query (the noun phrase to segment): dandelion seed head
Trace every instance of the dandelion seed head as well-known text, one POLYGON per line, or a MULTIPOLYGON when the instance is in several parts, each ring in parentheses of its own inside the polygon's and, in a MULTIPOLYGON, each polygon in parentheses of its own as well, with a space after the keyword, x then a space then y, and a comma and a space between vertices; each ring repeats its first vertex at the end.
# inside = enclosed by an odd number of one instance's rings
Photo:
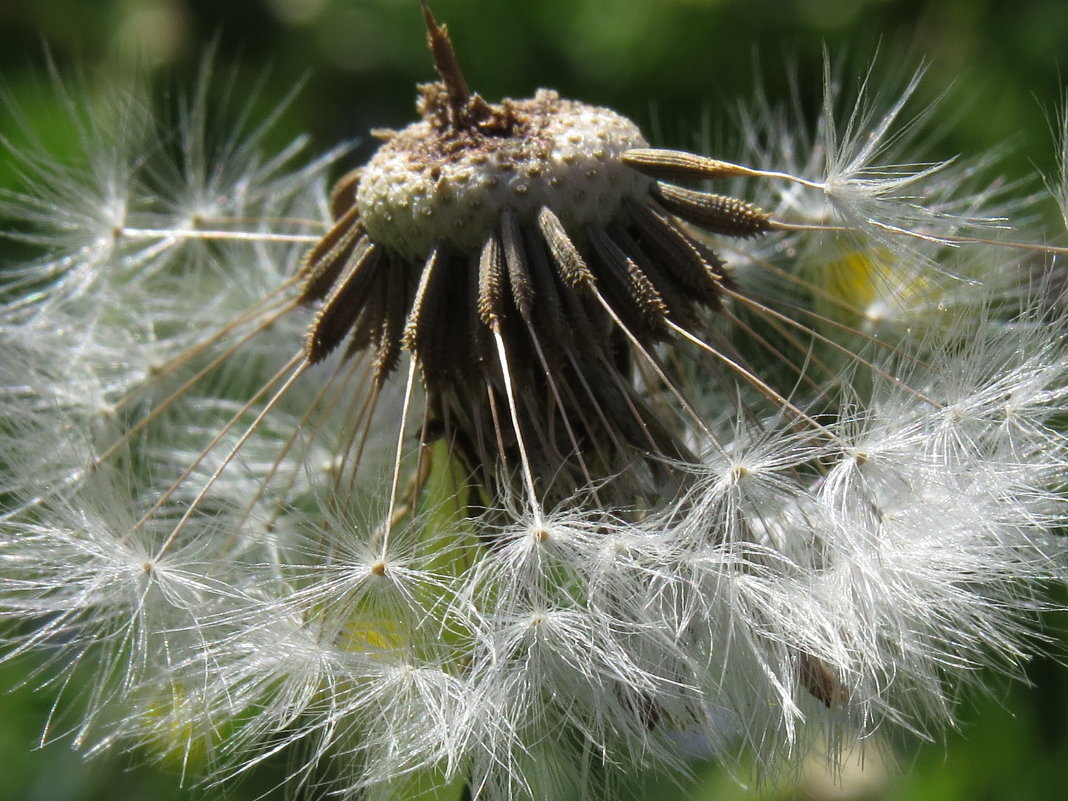
POLYGON ((19 231, 48 251, 5 275, 0 336, 0 397, 10 412, 0 433, 0 610, 9 621, 2 659, 54 648, 59 685, 74 673, 94 674, 73 739, 89 748, 141 746, 192 771, 200 761, 218 785, 286 754, 293 788, 363 798, 456 791, 495 800, 610 793, 614 782, 654 767, 682 775, 693 748, 733 766, 750 759, 766 771, 797 763, 817 733, 834 749, 891 728, 932 736, 953 722, 962 687, 983 688, 985 666, 1013 675, 1042 644, 1031 632, 1046 585, 1064 581, 1065 341, 1056 280, 974 231, 1025 207, 980 178, 987 160, 926 162, 912 156, 925 115, 907 116, 918 75, 888 97, 868 85, 847 103, 833 79, 816 129, 764 105, 742 122, 745 160, 653 148, 624 117, 541 90, 532 99, 488 102, 467 87, 446 32, 424 8, 438 81, 421 88, 417 122, 382 137, 379 151, 326 194, 323 173, 340 151, 302 163, 300 138, 273 155, 261 148, 268 121, 213 136, 206 89, 183 102, 169 148, 142 146, 159 127, 148 113, 138 136, 112 141, 83 125, 87 165, 66 171, 31 151, 28 188, 2 205, 19 231))

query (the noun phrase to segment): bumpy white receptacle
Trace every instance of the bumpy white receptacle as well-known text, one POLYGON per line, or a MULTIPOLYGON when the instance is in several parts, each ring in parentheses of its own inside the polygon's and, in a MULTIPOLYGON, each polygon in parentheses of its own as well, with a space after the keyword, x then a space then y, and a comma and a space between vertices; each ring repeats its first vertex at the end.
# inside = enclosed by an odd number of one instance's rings
POLYGON ((499 221, 502 208, 511 208, 522 222, 532 221, 539 208, 548 205, 571 231, 591 222, 605 224, 617 217, 623 199, 647 197, 650 180, 623 165, 619 157, 626 150, 647 145, 636 124, 607 109, 561 99, 554 91, 540 90, 533 99, 504 102, 494 110, 507 116, 509 126, 505 132, 442 128, 426 118, 394 134, 365 166, 357 195, 360 217, 371 238, 409 259, 421 260, 438 241, 468 253, 477 248, 499 221))

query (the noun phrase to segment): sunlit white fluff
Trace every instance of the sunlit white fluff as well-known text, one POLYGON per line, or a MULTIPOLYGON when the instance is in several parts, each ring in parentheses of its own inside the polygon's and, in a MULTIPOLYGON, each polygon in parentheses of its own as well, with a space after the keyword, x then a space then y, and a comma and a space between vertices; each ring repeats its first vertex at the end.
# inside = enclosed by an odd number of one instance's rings
POLYGON ((77 742, 88 745, 129 729, 120 704, 147 683, 157 683, 189 650, 203 648, 198 622, 233 592, 226 587, 226 572, 208 567, 217 556, 213 520, 191 525, 182 541, 164 553, 160 550, 170 527, 136 525, 139 504, 121 478, 105 467, 76 488, 42 501, 34 509, 41 522, 23 519, 7 521, 3 545, 4 615, 35 621, 34 628, 9 630, 4 637, 11 656, 42 648, 57 675, 49 679, 63 692, 85 692, 83 720, 71 723, 58 718, 53 736, 72 731, 77 742), (71 687, 85 685, 85 690, 69 690, 68 682, 77 677, 71 687))
MULTIPOLYGON (((833 749, 886 726, 932 736, 954 720, 961 685, 983 686, 984 666, 1014 674, 1039 644, 1031 633, 1044 587, 1068 576, 1059 530, 1067 519, 1060 490, 1068 449, 1058 422, 1068 401, 1064 322, 1053 281, 1034 293, 1021 263, 976 242, 971 257, 939 240, 1014 211, 1014 202, 960 163, 910 164, 912 123, 903 120, 917 77, 889 102, 862 91, 841 124, 830 79, 820 125, 809 139, 766 109, 751 118, 749 156, 776 169, 761 179, 762 202, 784 220, 848 225, 849 233, 788 231, 734 248, 727 259, 756 304, 723 321, 725 349, 806 333, 800 365, 767 358, 714 377, 709 361, 658 342, 635 370, 634 392, 656 394, 649 404, 687 421, 687 459, 648 458, 671 478, 610 508, 598 501, 598 484, 545 509, 532 476, 523 498, 470 489, 447 434, 412 446, 435 421, 403 378, 371 392, 368 365, 357 359, 279 370, 299 357, 310 313, 291 300, 300 246, 315 224, 275 237, 276 217, 323 217, 326 207, 318 176, 333 155, 292 166, 298 145, 260 157, 261 124, 209 143, 206 96, 196 93, 178 127, 175 160, 148 167, 141 139, 155 129, 140 100, 116 104, 126 139, 82 114, 85 166, 57 168, 46 153, 23 153, 31 184, 3 209, 47 254, 13 272, 3 316, 3 403, 12 410, 0 439, 5 501, 0 547, 8 657, 53 647, 61 685, 73 669, 95 670, 83 720, 70 725, 80 745, 143 745, 190 768, 201 759, 219 784, 284 755, 294 785, 351 798, 385 798, 430 787, 492 799, 547 798, 577 787, 610 794, 613 780, 656 766, 686 772, 680 733, 731 765, 751 759, 765 772, 797 759, 814 729, 823 728, 833 749), (746 381, 747 371, 790 375, 779 398, 746 381), (232 216, 248 226, 207 246, 198 234, 232 216), (678 371, 678 395, 652 375, 658 359, 678 371), (781 120, 758 142, 756 120, 781 120)), ((506 440, 501 453, 523 450, 503 408, 486 440, 506 440)))

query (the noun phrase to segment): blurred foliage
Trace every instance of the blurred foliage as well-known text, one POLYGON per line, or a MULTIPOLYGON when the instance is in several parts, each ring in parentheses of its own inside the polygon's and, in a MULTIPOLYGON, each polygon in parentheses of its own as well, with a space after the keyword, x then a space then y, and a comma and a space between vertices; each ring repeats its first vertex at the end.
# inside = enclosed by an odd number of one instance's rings
MULTIPOLYGON (((953 115, 939 148, 945 153, 972 152, 1008 140, 1018 146, 1015 166, 1024 171, 1033 161, 1045 170, 1053 164, 1046 117, 1062 92, 1056 58, 1068 50, 1068 5, 1060 0, 1022 0, 1007 14, 995 0, 540 0, 536 2, 482 2, 435 0, 434 13, 449 24, 470 83, 488 98, 528 96, 538 86, 552 86, 566 96, 611 106, 671 141, 693 133, 706 117, 714 132, 728 122, 719 111, 751 96, 759 83, 771 97, 785 97, 792 78, 808 100, 819 96, 823 46, 859 78, 878 51, 880 69, 904 74, 929 61, 931 78, 923 85, 929 99, 954 84, 953 115)), ((6 0, 0 3, 0 69, 11 91, 18 97, 28 70, 40 72, 45 46, 61 68, 123 72, 145 66, 179 85, 197 72, 206 48, 214 48, 220 73, 235 69, 247 85, 265 75, 270 91, 279 93, 304 78, 308 82, 286 119, 289 129, 309 132, 322 144, 364 136, 371 127, 399 126, 412 118, 413 83, 434 78, 415 0, 6 0)))
MULTIPOLYGON (((699 141, 730 141, 730 110, 760 90, 773 98, 787 98, 792 86, 810 106, 819 98, 824 47, 834 63, 847 65, 844 79, 859 81, 877 55, 876 70, 905 76, 922 64, 930 65, 921 96, 930 101, 949 88, 951 96, 927 159, 1011 144, 1005 167, 1012 177, 1054 172, 1057 147, 1049 125, 1063 102, 1058 57, 1068 51, 1068 4, 1061 0, 1019 0, 1009 8, 996 0, 568 0, 510 1, 433 0, 433 10, 450 28, 470 84, 488 98, 527 96, 538 86, 554 87, 565 96, 610 106, 631 117, 661 143, 693 147, 699 141)), ((74 146, 42 78, 50 60, 61 76, 81 75, 89 87, 147 70, 165 88, 191 87, 208 51, 212 53, 217 74, 231 76, 239 99, 259 86, 265 110, 302 80, 303 88, 281 118, 277 142, 307 131, 321 150, 347 140, 363 143, 350 158, 358 162, 374 144, 364 141, 370 127, 399 127, 413 117, 414 83, 433 79, 416 0, 0 0, 0 85, 7 101, 0 109, 0 134, 18 143, 11 107, 47 134, 58 153, 74 146)), ((802 774, 802 794, 773 785, 748 791, 713 765, 698 770, 692 791, 698 799, 880 799, 884 801, 1041 801, 1061 797, 1068 782, 1068 671, 1049 660, 1028 666, 1033 687, 1010 686, 962 711, 968 723, 941 745, 871 743, 862 771, 848 763, 837 785, 817 771, 802 774)), ((51 691, 34 692, 31 684, 0 696, 0 801, 187 798, 176 770, 137 766, 141 756, 110 755, 85 763, 62 742, 31 753, 48 716, 51 691)), ((271 792, 279 776, 267 772, 233 789, 192 791, 200 797, 255 798, 271 792)), ((639 793, 649 799, 679 799, 683 793, 668 782, 652 780, 639 793)), ((12 686, 26 675, 24 664, 0 668, 0 685, 12 686)), ((12 167, 5 158, 0 161, 0 187, 12 185, 12 167)))

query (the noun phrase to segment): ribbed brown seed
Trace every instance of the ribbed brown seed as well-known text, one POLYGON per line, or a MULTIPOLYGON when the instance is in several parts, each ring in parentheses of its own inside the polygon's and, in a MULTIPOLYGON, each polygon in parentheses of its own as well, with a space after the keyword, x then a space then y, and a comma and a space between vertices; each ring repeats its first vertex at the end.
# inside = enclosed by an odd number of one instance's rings
POLYGON ((650 258, 620 222, 613 222, 608 229, 608 233, 612 239, 635 265, 661 299, 666 315, 675 322, 690 328, 694 321, 693 309, 695 300, 672 274, 661 271, 659 262, 650 258))
POLYGON ((527 259, 524 249, 521 229, 513 212, 505 208, 501 216, 501 238, 503 246, 504 260, 507 267, 509 282, 515 307, 524 321, 530 323, 533 317, 534 292, 526 263, 527 259))
POLYGON ((358 222, 358 210, 353 206, 308 253, 304 260, 299 273, 304 280, 301 292, 298 299, 301 303, 310 304, 320 300, 327 295, 348 260, 357 242, 366 238, 363 228, 358 222))
POLYGON ((492 327, 503 314, 504 276, 505 268, 501 247, 496 235, 491 234, 484 242, 480 253, 478 265, 477 308, 479 318, 484 325, 492 327))
MULTIPOLYGON (((438 319, 443 311, 442 300, 443 273, 448 263, 442 245, 436 245, 432 249, 424 265, 411 309, 408 316, 402 340, 403 347, 416 355, 423 369, 425 378, 429 381, 435 381, 441 378, 445 368, 436 357, 434 331, 438 319)), ((442 344, 438 341, 436 350, 440 350, 442 344)))
POLYGON ((559 275, 564 284, 575 288, 594 283, 594 277, 557 216, 547 207, 541 207, 538 216, 538 226, 559 270, 559 275))
POLYGON ((395 368, 400 356, 401 345, 408 308, 409 294, 407 272, 401 265, 390 263, 387 268, 387 275, 383 283, 387 292, 385 313, 379 338, 374 367, 376 380, 381 381, 395 368))
POLYGON ((621 158, 623 163, 651 177, 672 180, 681 178, 694 180, 711 179, 752 175, 753 171, 744 167, 715 159, 681 151, 646 148, 637 148, 626 151, 621 158))
POLYGON ((528 229, 525 236, 528 268, 537 301, 534 307, 535 321, 534 326, 547 357, 553 362, 561 353, 570 339, 590 345, 590 337, 582 328, 583 320, 572 319, 571 324, 565 319, 553 269, 544 242, 538 233, 528 229))
MULTIPOLYGON (((380 336, 385 317, 388 297, 388 283, 387 279, 388 265, 385 265, 362 299, 362 307, 351 334, 344 354, 346 359, 350 358, 370 347, 380 336)), ((385 250, 383 252, 383 260, 387 259, 385 250)))
POLYGON ((696 191, 658 182, 652 193, 654 198, 669 212, 711 232, 734 237, 751 237, 770 231, 770 215, 750 204, 733 197, 696 191))
POLYGON ((634 260, 602 229, 590 224, 587 229, 589 239, 601 262, 614 273, 615 277, 624 289, 627 299, 646 325, 655 328, 661 326, 667 310, 656 288, 634 260))
POLYGON ((627 201, 626 208, 631 221, 643 241, 658 257, 657 262, 672 274, 676 280, 696 295, 706 305, 718 305, 720 283, 724 275, 724 265, 711 249, 704 248, 683 232, 662 212, 645 204, 627 201))
POLYGON ((474 300, 470 307, 470 320, 465 323, 468 329, 471 340, 468 344, 468 350, 472 353, 473 367, 478 371, 485 371, 487 364, 492 364, 493 344, 490 334, 490 325, 484 320, 480 309, 491 301, 482 299, 480 283, 482 279, 481 270, 482 255, 487 245, 484 241, 479 253, 469 253, 466 278, 466 295, 474 300))
POLYGON ((344 275, 337 281, 315 319, 310 330, 306 350, 307 359, 313 363, 320 361, 342 342, 364 309, 368 295, 374 284, 384 260, 381 248, 363 238, 349 260, 344 275))
POLYGON ((356 194, 363 168, 356 168, 341 178, 332 189, 330 197, 330 206, 332 219, 338 220, 355 206, 356 194))

